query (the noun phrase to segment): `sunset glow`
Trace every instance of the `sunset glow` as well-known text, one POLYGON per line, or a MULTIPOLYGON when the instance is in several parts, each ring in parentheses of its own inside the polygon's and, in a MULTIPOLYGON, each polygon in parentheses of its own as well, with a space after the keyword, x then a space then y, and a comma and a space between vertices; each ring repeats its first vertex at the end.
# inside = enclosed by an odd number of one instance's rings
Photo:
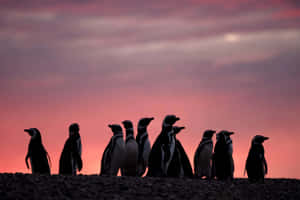
POLYGON ((143 117, 155 117, 149 128, 149 136, 152 145, 160 131, 163 118, 168 114, 176 114, 182 119, 176 123, 187 127, 177 137, 182 143, 192 163, 195 151, 206 129, 229 130, 236 132, 232 137, 234 150, 235 170, 235 177, 244 177, 244 166, 253 135, 261 134, 271 138, 265 142, 266 157, 269 165, 269 177, 300 178, 300 161, 298 157, 300 137, 299 117, 300 113, 300 3, 291 0, 281 1, 272 0, 262 1, 219 1, 215 0, 203 1, 190 0, 180 1, 120 1, 104 1, 100 4, 96 1, 41 1, 31 0, 22 2, 14 0, 2 0, 0 8, 0 119, 0 172, 19 172, 30 173, 25 164, 25 157, 30 137, 22 130, 33 127, 40 129, 43 142, 52 160, 51 172, 57 175, 59 157, 68 134, 68 126, 75 121, 80 124, 83 149, 83 174, 99 174, 101 156, 112 135, 107 125, 111 123, 120 123, 126 119, 134 121, 135 135, 138 120, 143 117))
POLYGON ((226 41, 231 42, 236 42, 240 40, 240 36, 238 34, 228 33, 230 34, 226 34, 224 37, 226 41))

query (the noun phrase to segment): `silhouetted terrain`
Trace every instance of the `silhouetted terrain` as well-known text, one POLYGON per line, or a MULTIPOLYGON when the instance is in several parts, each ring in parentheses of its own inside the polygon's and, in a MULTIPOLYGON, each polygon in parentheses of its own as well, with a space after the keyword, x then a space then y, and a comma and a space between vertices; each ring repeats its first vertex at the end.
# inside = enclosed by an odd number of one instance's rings
POLYGON ((71 176, 61 176, 57 175, 49 176, 43 176, 24 174, 0 174, 0 199, 79 199, 147 199, 203 199, 207 200, 214 199, 274 199, 300 199, 300 180, 292 179, 266 179, 265 184, 251 184, 245 179, 236 179, 230 186, 226 183, 218 181, 209 181, 193 179, 154 178, 114 177, 103 177, 91 175, 89 176, 81 175, 73 177, 71 176))

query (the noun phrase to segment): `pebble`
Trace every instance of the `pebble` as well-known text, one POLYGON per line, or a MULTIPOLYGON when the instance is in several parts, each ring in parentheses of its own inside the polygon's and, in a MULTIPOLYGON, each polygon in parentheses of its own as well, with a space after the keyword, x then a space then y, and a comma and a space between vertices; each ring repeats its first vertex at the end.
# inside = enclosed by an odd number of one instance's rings
POLYGON ((103 177, 95 175, 90 176, 84 175, 80 175, 76 177, 70 176, 61 176, 57 175, 49 176, 41 176, 26 174, 0 174, 0 200, 15 199, 93 199, 125 199, 139 199, 143 200, 162 199, 166 200, 187 199, 203 200, 218 199, 232 199, 236 200, 241 199, 300 199, 300 180, 294 179, 267 179, 265 184, 251 184, 245 179, 235 179, 232 185, 214 180, 210 181, 194 179, 155 178, 143 177, 145 178, 133 177, 103 177))

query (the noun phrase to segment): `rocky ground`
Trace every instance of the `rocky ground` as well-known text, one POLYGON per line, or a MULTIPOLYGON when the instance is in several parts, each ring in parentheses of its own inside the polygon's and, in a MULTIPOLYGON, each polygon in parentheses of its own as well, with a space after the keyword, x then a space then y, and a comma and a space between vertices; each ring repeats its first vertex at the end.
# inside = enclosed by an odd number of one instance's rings
POLYGON ((22 174, 0 174, 0 199, 77 199, 107 199, 111 200, 116 199, 184 199, 203 199, 207 200, 214 199, 246 199, 274 199, 278 200, 283 199, 300 199, 300 180, 290 179, 266 179, 265 184, 251 184, 245 179, 235 179, 232 184, 218 181, 211 181, 192 179, 157 178, 111 177, 102 177, 94 175, 85 176, 81 175, 75 177, 54 175, 50 176, 22 174))

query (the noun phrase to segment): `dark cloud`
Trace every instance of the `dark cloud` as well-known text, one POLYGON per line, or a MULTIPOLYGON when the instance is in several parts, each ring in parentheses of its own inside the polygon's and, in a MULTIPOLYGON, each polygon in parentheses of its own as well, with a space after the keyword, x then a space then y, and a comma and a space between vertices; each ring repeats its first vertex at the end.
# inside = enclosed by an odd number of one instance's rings
POLYGON ((13 9, 41 11, 47 11, 61 12, 71 14, 79 14, 105 16, 115 16, 134 15, 158 17, 179 16, 191 16, 195 15, 199 17, 199 15, 206 16, 217 16, 224 15, 222 16, 236 15, 239 13, 247 14, 256 10, 270 11, 268 10, 279 10, 295 8, 299 8, 299 4, 297 0, 290 0, 284 1, 273 0, 257 1, 253 0, 247 1, 240 1, 232 0, 224 2, 217 0, 202 1, 192 0, 178 0, 174 1, 167 0, 162 2, 158 0, 144 2, 136 0, 130 0, 125 2, 121 0, 113 1, 104 0, 100 1, 80 1, 76 0, 64 1, 65 2, 48 0, 42 2, 34 0, 27 1, 26 3, 14 0, 1 0, 1 10, 13 9))
POLYGON ((215 92, 237 90, 254 90, 263 84, 267 88, 273 88, 282 87, 284 91, 289 91, 299 82, 290 76, 295 75, 295 67, 299 62, 299 58, 294 55, 300 42, 298 34, 299 21, 297 16, 286 18, 279 14, 291 11, 296 13, 298 5, 295 1, 247 1, 243 2, 231 0, 225 3, 218 1, 159 1, 143 2, 139 1, 119 2, 104 1, 100 2, 90 1, 46 1, 42 3, 35 1, 31 1, 24 3, 17 1, 2 1, 0 20, 1 27, 0 36, 0 49, 1 65, 0 74, 1 90, 16 95, 21 84, 23 91, 34 91, 42 94, 59 95, 66 92, 72 95, 79 91, 83 92, 114 89, 121 90, 128 88, 150 88, 154 91, 163 88, 179 89, 187 91, 191 88, 201 91, 208 89, 215 92), (235 43, 230 40, 240 40, 235 43))

